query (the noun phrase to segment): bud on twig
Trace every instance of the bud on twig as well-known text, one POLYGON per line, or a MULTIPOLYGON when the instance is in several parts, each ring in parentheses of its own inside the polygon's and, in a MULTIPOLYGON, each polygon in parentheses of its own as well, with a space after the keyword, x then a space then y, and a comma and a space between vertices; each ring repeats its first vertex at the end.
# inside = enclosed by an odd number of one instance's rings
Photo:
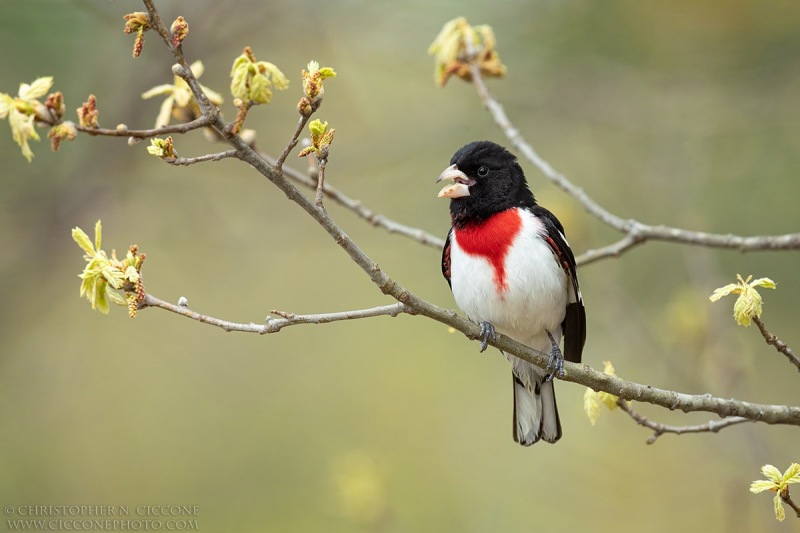
POLYGON ((172 24, 170 29, 172 34, 172 44, 174 47, 178 47, 186 37, 188 35, 189 31, 188 23, 186 21, 182 16, 178 16, 172 24))
POLYGON ((77 110, 79 120, 79 124, 83 127, 88 128, 98 128, 98 118, 99 112, 97 109, 96 97, 93 95, 89 95, 88 100, 79 108, 77 110))
POLYGON ((151 26, 147 12, 135 12, 123 16, 126 22, 123 32, 127 34, 132 33, 136 33, 137 34, 134 45, 133 56, 135 58, 139 56, 143 48, 144 40, 144 31, 150 30, 151 26))

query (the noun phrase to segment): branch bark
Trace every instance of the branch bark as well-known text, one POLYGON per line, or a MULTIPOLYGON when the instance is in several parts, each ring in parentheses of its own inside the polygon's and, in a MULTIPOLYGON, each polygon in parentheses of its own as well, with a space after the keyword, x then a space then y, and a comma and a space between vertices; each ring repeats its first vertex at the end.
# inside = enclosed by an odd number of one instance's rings
POLYGON ((330 313, 303 315, 298 315, 275 310, 269 312, 280 316, 279 318, 267 317, 264 324, 248 323, 237 323, 217 318, 191 310, 185 305, 173 304, 160 299, 147 293, 140 305, 140 309, 151 307, 158 308, 222 329, 227 332, 239 332, 263 334, 277 333, 285 327, 302 324, 322 324, 345 320, 350 320, 382 316, 396 317, 400 314, 414 314, 412 310, 401 303, 398 303, 365 309, 330 313))
MULTIPOLYGON (((427 246, 440 250, 444 247, 444 240, 424 230, 400 223, 368 208, 359 201, 350 197, 327 182, 323 184, 323 192, 326 197, 356 214, 372 226, 382 228, 388 232, 404 236, 427 246)), ((298 170, 284 165, 282 169, 283 174, 292 181, 315 191, 318 184, 317 180, 298 170)), ((277 161, 265 154, 258 153, 268 164, 275 166, 277 161)))
POLYGON ((651 420, 646 417, 632 408, 629 402, 623 399, 618 399, 617 404, 621 410, 625 412, 638 424, 653 430, 653 435, 646 440, 647 444, 653 444, 663 433, 671 433, 678 434, 711 432, 716 433, 725 428, 746 422, 753 422, 753 420, 742 417, 732 417, 727 419, 715 421, 713 420, 703 424, 680 426, 673 426, 660 423, 651 420))
POLYGON ((795 355, 793 351, 786 343, 782 341, 776 336, 767 330, 762 320, 758 316, 753 316, 752 319, 759 329, 767 344, 772 345, 780 353, 784 354, 793 365, 800 371, 800 359, 795 355))
POLYGON ((780 495, 782 501, 792 508, 798 518, 800 518, 800 507, 791 498, 788 489, 784 492, 781 492, 780 495))
POLYGON ((163 158, 163 161, 169 164, 177 166, 188 166, 190 165, 204 162, 217 161, 227 158, 233 157, 237 157, 237 150, 228 150, 226 151, 189 158, 178 157, 174 158, 163 158))
MULTIPOLYGON (((177 133, 184 134, 192 131, 210 126, 211 122, 208 116, 202 116, 189 122, 171 125, 166 125, 158 128, 148 129, 131 130, 124 127, 113 129, 75 125, 76 130, 89 135, 94 136, 124 137, 131 138, 142 139, 177 133)), ((52 122, 48 121, 42 121, 52 126, 57 124, 55 118, 52 122)))

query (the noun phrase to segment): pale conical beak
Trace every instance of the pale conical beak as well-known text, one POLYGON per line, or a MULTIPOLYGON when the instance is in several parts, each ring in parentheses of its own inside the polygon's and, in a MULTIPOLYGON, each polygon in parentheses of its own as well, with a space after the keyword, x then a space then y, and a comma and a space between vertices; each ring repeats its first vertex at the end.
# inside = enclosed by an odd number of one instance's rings
POLYGON ((462 171, 458 170, 457 166, 454 164, 445 169, 436 179, 436 183, 440 182, 444 180, 449 180, 455 182, 451 185, 447 185, 438 192, 438 197, 443 198, 451 198, 451 199, 469 196, 469 186, 475 183, 469 179, 462 171))

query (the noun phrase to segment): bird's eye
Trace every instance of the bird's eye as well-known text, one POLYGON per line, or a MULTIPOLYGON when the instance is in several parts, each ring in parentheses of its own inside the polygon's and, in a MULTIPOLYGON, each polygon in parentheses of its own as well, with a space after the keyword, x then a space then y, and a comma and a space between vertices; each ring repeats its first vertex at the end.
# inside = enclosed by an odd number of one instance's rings
POLYGON ((477 171, 477 175, 480 177, 484 177, 488 175, 489 173, 489 168, 485 166, 480 166, 477 171))

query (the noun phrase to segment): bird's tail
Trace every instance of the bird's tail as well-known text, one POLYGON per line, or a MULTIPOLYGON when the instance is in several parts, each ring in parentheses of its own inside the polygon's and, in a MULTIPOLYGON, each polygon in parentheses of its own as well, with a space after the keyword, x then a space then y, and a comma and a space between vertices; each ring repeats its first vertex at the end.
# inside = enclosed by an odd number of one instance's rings
POLYGON ((513 436, 515 441, 525 446, 529 446, 542 439, 553 444, 561 437, 562 433, 555 397, 553 381, 544 382, 542 372, 533 365, 519 361, 521 365, 516 365, 513 374, 514 403, 513 436), (518 372, 524 376, 524 381, 518 377, 518 372))

